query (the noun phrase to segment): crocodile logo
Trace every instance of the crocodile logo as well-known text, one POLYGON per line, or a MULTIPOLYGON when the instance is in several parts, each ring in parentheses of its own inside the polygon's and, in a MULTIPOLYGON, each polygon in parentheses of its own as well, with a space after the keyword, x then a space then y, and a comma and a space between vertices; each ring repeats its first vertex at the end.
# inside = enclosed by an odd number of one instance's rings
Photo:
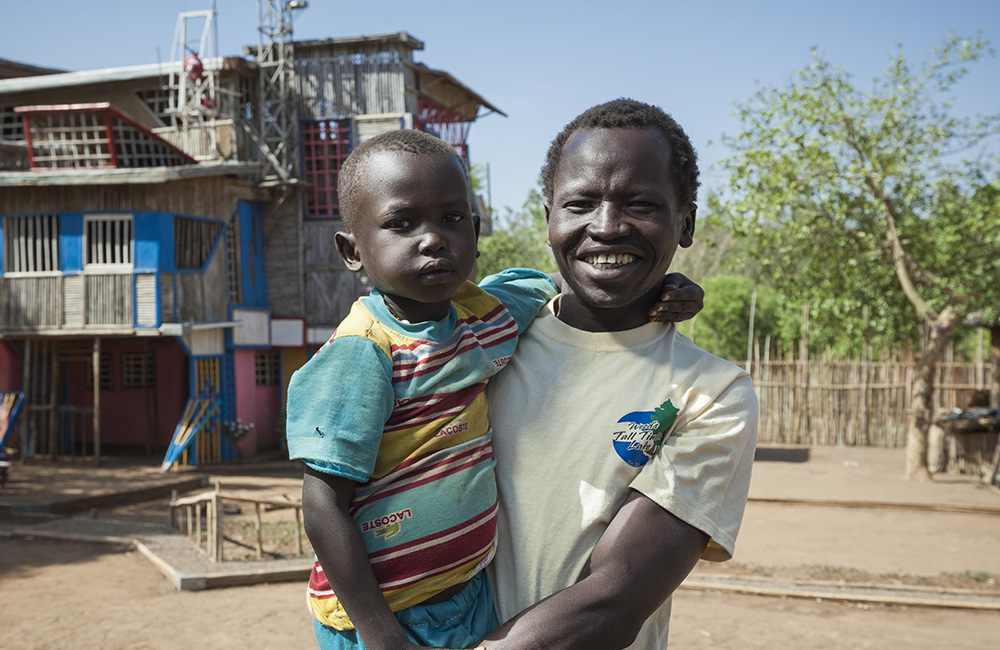
POLYGON ((381 538, 388 540, 401 532, 401 523, 395 522, 378 529, 374 533, 375 538, 381 538))

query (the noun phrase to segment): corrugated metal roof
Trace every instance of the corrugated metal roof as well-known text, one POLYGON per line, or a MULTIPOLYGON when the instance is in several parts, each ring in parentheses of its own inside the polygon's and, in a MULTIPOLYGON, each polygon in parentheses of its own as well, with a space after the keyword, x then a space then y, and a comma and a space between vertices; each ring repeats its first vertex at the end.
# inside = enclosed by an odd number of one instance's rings
MULTIPOLYGON (((93 84, 161 77, 182 70, 182 64, 178 62, 165 62, 161 63, 83 71, 77 71, 0 80, 0 95, 13 94, 25 92, 63 88, 93 84)), ((235 69, 247 66, 251 63, 240 57, 220 57, 207 59, 203 63, 206 70, 214 70, 235 69)))

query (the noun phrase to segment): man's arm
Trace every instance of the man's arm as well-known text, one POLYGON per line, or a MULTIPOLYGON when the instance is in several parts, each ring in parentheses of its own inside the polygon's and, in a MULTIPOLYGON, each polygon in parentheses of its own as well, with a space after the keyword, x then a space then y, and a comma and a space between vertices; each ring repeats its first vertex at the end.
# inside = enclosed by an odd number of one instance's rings
POLYGON ((307 466, 303 482, 302 500, 305 529, 326 576, 367 648, 417 648, 409 640, 383 596, 370 564, 362 539, 348 513, 354 489, 354 483, 348 479, 316 471, 307 466))
POLYGON ((488 636, 481 645, 490 650, 512 650, 526 648, 543 648, 547 650, 607 650, 624 648, 633 642, 645 621, 675 590, 694 567, 709 541, 709 536, 681 520, 642 494, 633 491, 598 542, 578 582, 523 611, 488 636))

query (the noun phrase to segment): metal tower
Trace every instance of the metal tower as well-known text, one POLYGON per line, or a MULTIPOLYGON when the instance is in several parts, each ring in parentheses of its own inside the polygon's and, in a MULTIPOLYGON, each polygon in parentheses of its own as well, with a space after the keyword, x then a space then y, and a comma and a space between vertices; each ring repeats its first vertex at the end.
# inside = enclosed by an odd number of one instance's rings
POLYGON ((265 181, 278 184, 294 182, 298 177, 298 154, 297 121, 295 98, 296 81, 294 66, 294 49, 292 43, 292 11, 306 7, 307 3, 300 0, 258 0, 259 36, 257 59, 260 76, 259 130, 265 157, 270 164, 272 173, 266 176, 265 181))

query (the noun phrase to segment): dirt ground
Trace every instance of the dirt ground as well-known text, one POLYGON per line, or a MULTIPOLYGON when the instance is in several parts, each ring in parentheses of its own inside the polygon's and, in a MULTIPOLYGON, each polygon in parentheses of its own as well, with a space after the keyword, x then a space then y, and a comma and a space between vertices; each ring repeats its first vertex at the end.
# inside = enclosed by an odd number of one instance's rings
MULTIPOLYGON (((896 450, 807 450, 806 457, 756 462, 751 494, 734 561, 720 565, 699 565, 694 576, 730 575, 880 584, 910 584, 1000 594, 1000 492, 967 478, 942 477, 932 483, 916 484, 899 479, 903 454, 896 450), (865 507, 833 506, 836 500, 865 507)), ((174 650, 200 648, 247 650, 314 647, 303 585, 297 582, 180 593, 150 562, 133 550, 108 545, 0 537, 0 647, 12 650, 143 649, 174 650)), ((802 650, 840 650, 857 648, 964 649, 995 647, 1000 634, 1000 612, 889 605, 847 604, 830 600, 769 597, 682 589, 675 594, 670 647, 676 649, 796 648, 802 650)), ((100 516, 157 518, 163 500, 101 510, 100 516)))

